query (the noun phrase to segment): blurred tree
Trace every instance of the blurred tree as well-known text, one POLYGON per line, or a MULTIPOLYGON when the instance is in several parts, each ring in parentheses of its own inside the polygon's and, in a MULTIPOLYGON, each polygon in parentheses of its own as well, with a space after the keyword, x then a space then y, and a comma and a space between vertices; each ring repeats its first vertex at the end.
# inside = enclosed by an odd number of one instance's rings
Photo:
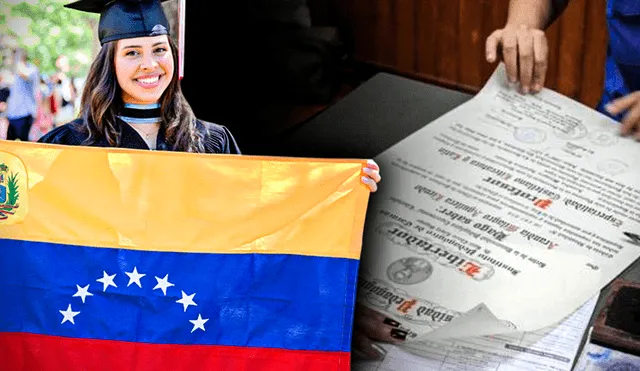
POLYGON ((80 12, 62 7, 71 0, 0 0, 0 35, 5 35, 4 44, 13 44, 24 48, 28 53, 30 61, 38 66, 41 72, 49 74, 55 72, 55 60, 60 55, 66 55, 69 59, 72 75, 79 76, 85 76, 96 51, 95 44, 97 40, 95 29, 99 16, 95 14, 80 12))

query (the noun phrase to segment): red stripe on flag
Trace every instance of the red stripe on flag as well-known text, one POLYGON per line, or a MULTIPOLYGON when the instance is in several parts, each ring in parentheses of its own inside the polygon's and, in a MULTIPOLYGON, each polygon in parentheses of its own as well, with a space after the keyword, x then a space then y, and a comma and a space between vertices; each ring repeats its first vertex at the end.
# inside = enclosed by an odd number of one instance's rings
POLYGON ((59 337, 24 333, 0 333, 0 371, 25 371, 29 370, 50 371, 68 371, 72 370, 95 371, 101 370, 108 371, 168 371, 191 370, 276 371, 301 370, 308 371, 350 371, 350 355, 346 352, 299 351, 271 348, 155 344, 59 337))

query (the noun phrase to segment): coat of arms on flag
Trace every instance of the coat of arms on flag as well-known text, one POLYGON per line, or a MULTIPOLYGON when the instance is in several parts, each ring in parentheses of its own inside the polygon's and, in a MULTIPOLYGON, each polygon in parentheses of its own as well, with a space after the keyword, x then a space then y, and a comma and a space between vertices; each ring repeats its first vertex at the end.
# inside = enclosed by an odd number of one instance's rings
POLYGON ((278 158, 223 155, 204 155, 61 146, 7 141, 0 152, 5 186, 0 210, 25 208, 25 212, 16 223, 0 223, 0 337, 0 370, 349 370, 352 323, 362 234, 369 191, 359 180, 364 161, 278 158))
POLYGON ((15 156, 0 150, 0 225, 7 224, 13 224, 21 221, 26 214, 27 208, 27 195, 20 195, 26 193, 26 170, 23 163, 15 156), (20 207, 21 203, 25 206, 20 207))

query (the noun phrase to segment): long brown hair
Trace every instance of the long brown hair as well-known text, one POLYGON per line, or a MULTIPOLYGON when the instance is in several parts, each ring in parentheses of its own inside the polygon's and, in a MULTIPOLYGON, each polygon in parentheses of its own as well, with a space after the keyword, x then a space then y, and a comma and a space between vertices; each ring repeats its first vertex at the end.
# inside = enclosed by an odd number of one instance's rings
MULTIPOLYGON (((89 135, 85 144, 90 145, 99 141, 104 138, 111 146, 118 147, 120 143, 120 131, 116 116, 124 104, 121 97, 122 91, 117 81, 114 61, 117 40, 105 43, 92 64, 85 83, 81 100, 83 124, 89 135)), ((162 117, 161 127, 165 132, 165 139, 175 150, 187 152, 204 152, 203 135, 197 130, 196 119, 190 106, 182 93, 178 77, 178 50, 172 39, 167 36, 172 53, 174 64, 174 72, 170 83, 160 98, 162 117)))

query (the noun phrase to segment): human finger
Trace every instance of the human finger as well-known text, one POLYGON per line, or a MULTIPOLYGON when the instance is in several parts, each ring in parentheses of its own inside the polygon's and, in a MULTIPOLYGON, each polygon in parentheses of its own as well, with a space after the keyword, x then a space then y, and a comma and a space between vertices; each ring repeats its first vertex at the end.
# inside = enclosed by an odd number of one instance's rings
POLYGON ((374 160, 370 159, 368 161, 367 159, 366 167, 369 168, 377 170, 381 170, 380 169, 378 165, 374 160))
POLYGON ((485 52, 486 60, 491 63, 495 62, 497 58, 497 54, 500 41, 501 41, 503 29, 494 31, 486 40, 485 45, 485 52))
POLYGON ((400 323, 379 313, 371 314, 360 312, 355 315, 354 320, 354 327, 356 327, 365 335, 369 338, 378 341, 393 343, 400 343, 406 339, 407 332, 399 328, 400 323))
POLYGON ((635 102, 637 98, 634 94, 630 94, 614 100, 605 106, 605 108, 609 113, 613 115, 617 115, 629 109, 635 102))
MULTIPOLYGON (((618 115, 625 111, 628 111, 632 109, 632 107, 640 105, 640 96, 638 92, 630 94, 612 101, 605 108, 610 114, 614 115, 618 115)), ((621 123, 621 135, 627 135, 631 133, 632 129, 634 129, 634 120, 636 120, 630 111, 623 119, 621 123)))
POLYGON ((622 127, 622 131, 627 135, 635 132, 635 138, 640 141, 640 131, 638 131, 638 127, 640 123, 640 102, 637 102, 627 113, 621 122, 622 127))
POLYGON ((533 35, 534 63, 533 74, 532 88, 534 92, 539 92, 544 87, 548 65, 548 52, 549 54, 547 38, 543 30, 534 30, 533 35))
POLYGON ((372 193, 377 191, 377 186, 376 182, 372 179, 366 176, 362 176, 361 179, 362 183, 363 183, 368 186, 370 190, 372 193))
POLYGON ((366 175, 377 183, 380 182, 381 178, 381 177, 378 170, 376 170, 369 168, 364 168, 363 171, 366 175))
POLYGON ((514 83, 518 81, 518 42, 516 34, 513 32, 504 32, 502 35, 502 48, 503 60, 505 65, 507 76, 510 82, 514 83))
POLYGON ((533 37, 530 31, 524 26, 517 31, 517 43, 519 66, 519 75, 520 85, 523 93, 530 93, 533 75, 534 61, 534 54, 533 37))

